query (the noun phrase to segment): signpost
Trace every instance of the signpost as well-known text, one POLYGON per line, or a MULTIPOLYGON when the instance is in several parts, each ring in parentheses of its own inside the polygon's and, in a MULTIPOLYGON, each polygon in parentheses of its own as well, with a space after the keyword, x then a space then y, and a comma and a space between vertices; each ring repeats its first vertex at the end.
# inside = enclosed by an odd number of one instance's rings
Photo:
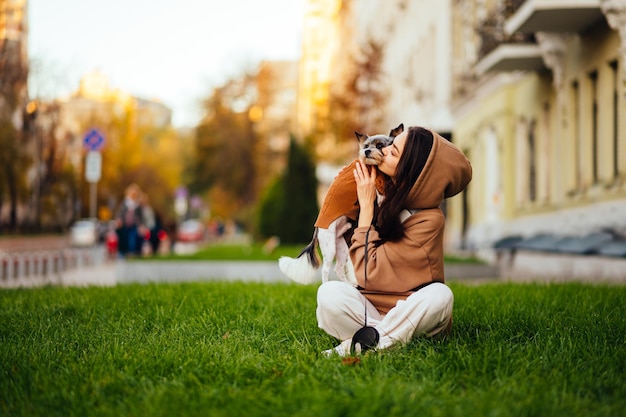
POLYGON ((97 194, 97 182, 101 179, 102 161, 100 150, 104 144, 104 135, 96 129, 90 129, 85 135, 83 141, 84 146, 88 150, 85 162, 85 180, 90 183, 90 218, 96 218, 97 194))
POLYGON ((175 191, 175 197, 174 206, 176 214, 182 219, 187 212, 188 206, 187 200, 188 196, 188 191, 186 187, 180 185, 175 191))
POLYGON ((89 150, 94 151, 99 151, 104 144, 104 136, 99 130, 95 129, 90 129, 85 135, 83 141, 84 146, 89 150))
POLYGON ((96 183, 100 180, 101 176, 102 158, 100 152, 96 151, 88 151, 86 158, 85 167, 85 177, 88 182, 92 183, 96 183))

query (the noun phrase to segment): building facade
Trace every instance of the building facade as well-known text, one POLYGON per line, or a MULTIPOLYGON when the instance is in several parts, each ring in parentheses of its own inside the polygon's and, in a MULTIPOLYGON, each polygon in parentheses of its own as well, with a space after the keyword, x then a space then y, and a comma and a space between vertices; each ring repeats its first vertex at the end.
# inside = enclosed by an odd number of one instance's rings
MULTIPOLYGON (((385 133, 402 122, 406 127, 416 125, 433 129, 454 142, 453 131, 455 123, 451 109, 453 63, 452 58, 452 13, 450 0, 355 0, 333 1, 309 0, 309 13, 305 18, 299 99, 299 103, 307 102, 306 106, 299 106, 299 120, 308 122, 299 126, 306 132, 311 131, 316 122, 329 110, 328 101, 332 92, 338 90, 348 77, 355 59, 367 59, 367 51, 373 44, 380 48, 380 67, 368 86, 359 88, 366 94, 371 90, 377 90, 379 99, 360 108, 361 125, 367 126, 368 134, 385 133)), ((330 136, 318 143, 318 177, 321 183, 320 198, 324 197, 327 187, 341 167, 324 159, 325 154, 340 153, 345 164, 356 155, 357 147, 356 142, 350 142, 347 147, 340 149, 337 138, 330 136)), ((446 232, 451 235, 460 235, 457 224, 453 222, 446 232)), ((450 216, 463 216, 463 203, 452 206, 460 208, 460 213, 450 212, 450 216)), ((459 196, 447 201, 447 206, 464 197, 459 196)))
MULTIPOLYGON (((0 230, 6 225, 14 229, 28 216, 28 208, 24 201, 25 188, 23 184, 33 178, 26 179, 28 167, 39 162, 36 158, 36 144, 32 137, 33 132, 29 122, 35 111, 34 107, 28 105, 28 92, 27 83, 29 66, 28 59, 28 37, 27 0, 0 0, 0 168, 0 230)), ((34 174, 36 168, 30 171, 34 174)))
POLYGON ((491 258, 496 242, 515 236, 525 238, 545 234, 567 237, 606 231, 617 233, 626 232, 626 74, 624 70, 626 1, 494 1, 455 1, 453 8, 453 49, 454 59, 453 91, 455 123, 453 136, 471 159, 474 167, 474 178, 468 190, 466 223, 462 217, 454 217, 455 229, 464 231, 457 237, 458 245, 491 258))
MULTIPOLYGON (((333 81, 339 79, 351 51, 363 49, 370 39, 380 43, 384 52, 381 79, 388 97, 371 110, 383 113, 388 126, 380 126, 381 130, 401 122, 408 126, 416 124, 432 128, 450 139, 468 155, 474 167, 474 179, 465 193, 446 201, 446 246, 448 251, 470 251, 488 259, 495 257, 494 244, 513 235, 525 238, 543 234, 578 236, 605 231, 618 235, 626 232, 626 0, 550 0, 348 1, 334 2, 331 14, 319 13, 340 41, 340 48, 331 40, 325 52, 319 47, 316 55, 304 53, 302 65, 310 67, 324 62, 328 74, 327 83, 317 83, 318 97, 331 90, 333 81)), ((305 114, 314 121, 318 102, 313 100, 305 114)))
POLYGON ((27 0, 0 0, 0 111, 13 122, 16 128, 21 129, 28 99, 27 85, 28 65, 28 35, 27 0))
POLYGON ((317 129, 318 120, 324 117, 328 109, 329 87, 332 71, 332 61, 339 48, 339 13, 341 9, 342 0, 307 0, 305 4, 305 13, 303 17, 303 24, 301 54, 298 71, 297 112, 296 135, 301 138, 308 136, 317 129))

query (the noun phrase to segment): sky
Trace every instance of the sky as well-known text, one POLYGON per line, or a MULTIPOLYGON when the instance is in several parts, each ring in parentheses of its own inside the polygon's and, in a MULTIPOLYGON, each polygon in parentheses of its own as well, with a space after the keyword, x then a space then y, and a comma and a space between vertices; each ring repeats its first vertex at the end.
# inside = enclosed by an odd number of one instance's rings
POLYGON ((213 88, 248 69, 253 69, 261 60, 297 60, 300 55, 301 30, 304 10, 304 0, 29 0, 29 55, 31 63, 30 98, 49 98, 66 96, 77 89, 82 76, 93 71, 99 71, 109 77, 110 88, 123 90, 139 98, 159 100, 172 109, 174 127, 190 127, 195 125, 201 117, 199 102, 211 94, 213 88))

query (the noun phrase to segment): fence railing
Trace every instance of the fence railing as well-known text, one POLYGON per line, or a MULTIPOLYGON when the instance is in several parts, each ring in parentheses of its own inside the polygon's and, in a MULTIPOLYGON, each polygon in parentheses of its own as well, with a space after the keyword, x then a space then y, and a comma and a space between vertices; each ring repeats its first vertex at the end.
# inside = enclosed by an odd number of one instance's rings
POLYGON ((64 273, 81 268, 86 268, 102 264, 107 259, 104 249, 97 247, 92 248, 78 248, 51 250, 31 252, 0 252, 0 287, 7 286, 12 286, 17 283, 28 284, 29 280, 37 281, 40 285, 42 280, 46 283, 56 283, 64 273))

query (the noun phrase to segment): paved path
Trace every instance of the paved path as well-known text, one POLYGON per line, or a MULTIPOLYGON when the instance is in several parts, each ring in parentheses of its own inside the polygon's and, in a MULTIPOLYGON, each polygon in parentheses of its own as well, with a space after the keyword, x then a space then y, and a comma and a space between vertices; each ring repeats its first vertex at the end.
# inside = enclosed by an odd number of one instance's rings
POLYGON ((136 261, 130 262, 118 261, 116 278, 118 283, 125 283, 138 282, 142 283, 151 282, 173 282, 219 280, 265 282, 291 282, 291 280, 282 274, 276 261, 241 261, 237 262, 229 261, 165 261, 153 260, 151 261, 136 261))
MULTIPOLYGON (((278 282, 289 283, 293 281, 283 275, 279 269, 277 261, 174 261, 142 260, 136 261, 110 260, 99 264, 74 269, 45 277, 27 277, 0 282, 0 287, 8 288, 25 287, 34 287, 44 285, 79 286, 111 286, 127 283, 169 282, 224 280, 252 282, 278 282)), ((492 267, 478 266, 451 265, 446 267, 446 272, 450 282, 459 281, 471 283, 492 282, 498 279, 492 267)))
MULTIPOLYGON (((145 260, 134 261, 114 260, 104 260, 104 251, 100 256, 95 256, 91 265, 67 270, 61 273, 51 274, 45 277, 6 278, 6 274, 0 274, 0 288, 31 287, 45 285, 83 286, 92 285, 107 286, 135 282, 173 282, 211 280, 230 280, 268 282, 292 282, 279 271, 277 261, 173 261, 145 260)), ((537 254, 531 253, 532 259, 524 259, 520 253, 515 259, 518 265, 516 269, 498 271, 497 267, 482 265, 472 265, 446 264, 446 278, 448 282, 461 282, 471 284, 499 281, 565 282, 574 280, 584 282, 609 282, 626 284, 626 259, 592 259, 588 257, 579 257, 573 260, 548 254, 537 254), (609 279, 603 277, 600 272, 610 267, 613 272, 609 279), (532 266, 536 271, 532 274, 521 274, 523 266, 527 269, 532 266), (573 269, 574 262, 583 263, 573 269), (503 273, 503 278, 499 278, 499 272, 503 273), (558 260, 562 264, 555 264, 558 260)), ((67 247, 68 237, 60 236, 24 237, 0 237, 0 253, 22 251, 35 247, 50 250, 67 247)))
MULTIPOLYGON (((253 282, 276 282, 291 283, 289 279, 282 274, 276 261, 167 261, 147 260, 106 260, 42 277, 23 277, 18 279, 8 278, 0 279, 0 288, 31 287, 46 285, 77 286, 113 286, 118 284, 160 282, 178 282, 223 280, 253 282)), ((553 269, 548 268, 550 259, 533 258, 533 265, 543 265, 543 271, 552 271, 547 274, 537 274, 524 277, 518 277, 504 270, 503 277, 499 277, 498 270, 494 266, 480 265, 446 264, 446 278, 448 283, 459 282, 472 285, 476 284, 511 281, 516 282, 567 282, 571 281, 586 282, 608 282, 616 284, 626 284, 626 275, 619 273, 623 268, 621 263, 615 279, 604 279, 596 273, 584 275, 569 273, 567 278, 563 278, 563 270, 560 275, 553 269)), ((584 259, 588 264, 590 259, 584 259)))
POLYGON ((115 261, 109 261, 107 262, 96 266, 85 268, 72 270, 65 273, 62 278, 61 285, 66 286, 88 286, 92 285, 99 286, 113 286, 117 284, 117 265, 115 261))

